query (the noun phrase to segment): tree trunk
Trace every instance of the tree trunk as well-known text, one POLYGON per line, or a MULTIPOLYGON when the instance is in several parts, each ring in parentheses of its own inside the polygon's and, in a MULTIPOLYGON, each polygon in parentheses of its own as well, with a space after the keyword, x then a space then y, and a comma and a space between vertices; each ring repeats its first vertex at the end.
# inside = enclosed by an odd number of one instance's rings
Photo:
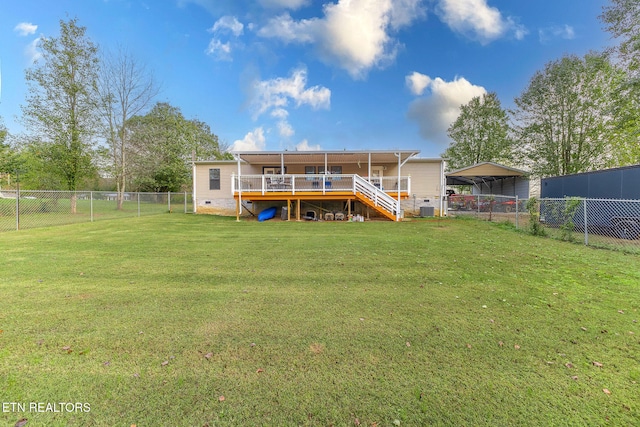
POLYGON ((77 194, 74 192, 73 192, 70 199, 71 209, 71 214, 76 214, 77 212, 77 194))

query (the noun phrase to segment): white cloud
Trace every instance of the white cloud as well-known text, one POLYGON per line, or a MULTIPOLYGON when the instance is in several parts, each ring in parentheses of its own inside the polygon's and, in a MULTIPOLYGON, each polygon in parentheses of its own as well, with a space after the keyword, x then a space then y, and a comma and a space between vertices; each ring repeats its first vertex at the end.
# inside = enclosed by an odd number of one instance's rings
POLYGON ((280 108, 276 108, 278 109, 274 109, 271 113, 271 116, 277 118, 284 120, 288 117, 289 114, 287 110, 280 108))
POLYGON ((230 43, 223 43, 217 39, 212 39, 209 44, 205 52, 209 55, 214 56, 217 60, 230 61, 232 60, 231 53, 232 49, 230 43))
POLYGON ((239 22, 235 16, 223 16, 215 22, 212 28, 207 31, 214 33, 230 33, 237 37, 243 34, 244 25, 240 22, 239 22))
POLYGON ((259 2, 263 7, 270 8, 283 8, 290 9, 294 10, 307 5, 310 3, 310 0, 259 0, 259 2))
POLYGON ((41 50, 39 52, 38 46, 40 42, 40 38, 37 38, 26 46, 24 51, 25 55, 30 63, 34 63, 39 60, 42 56, 41 50))
POLYGON ((205 53, 214 57, 215 59, 223 61, 232 61, 232 50, 233 50, 231 41, 223 42, 220 36, 228 34, 236 38, 243 34, 244 29, 244 25, 238 21, 236 17, 227 15, 222 17, 215 22, 213 26, 206 31, 213 33, 214 37, 210 41, 205 53))
POLYGON ((308 141, 309 140, 304 139, 299 143, 295 147, 297 151, 317 151, 321 150, 321 146, 318 144, 314 145, 310 145, 308 141))
POLYGON ((338 2, 325 4, 323 8, 324 17, 307 19, 296 21, 287 13, 271 19, 268 24, 258 31, 258 35, 269 38, 277 38, 287 43, 310 43, 315 45, 322 61, 344 69, 354 78, 363 78, 371 67, 377 66, 381 67, 395 59, 398 43, 390 34, 392 30, 396 30, 409 25, 416 19, 424 15, 420 0, 382 0, 378 1, 362 0, 339 0, 338 2))
POLYGON ((412 94, 417 95, 421 95, 427 87, 428 87, 432 80, 429 76, 414 71, 413 73, 405 77, 405 81, 412 94))
POLYGON ((263 81, 255 81, 252 88, 253 92, 251 103, 255 111, 254 118, 256 118, 270 109, 283 110, 292 102, 298 107, 304 105, 308 105, 314 109, 328 109, 330 105, 331 92, 328 88, 320 86, 306 87, 307 83, 307 71, 303 68, 299 68, 294 70, 289 78, 279 78, 263 81))
POLYGON ((265 148, 265 140, 264 131, 262 127, 258 127, 252 131, 247 133, 243 139, 234 141, 229 150, 229 151, 233 152, 242 151, 263 151, 265 148))
POLYGON ((37 30, 38 26, 34 24, 25 22, 24 22, 17 24, 14 30, 21 36, 25 36, 33 34, 35 34, 36 30, 37 30))
POLYGON ((562 26, 552 26, 539 29, 538 33, 540 42, 544 44, 549 42, 553 39, 559 38, 567 40, 571 40, 575 38, 575 32, 573 27, 566 24, 562 26))
POLYGON ((292 137, 295 133, 295 132, 290 124, 285 120, 281 120, 283 121, 279 121, 277 125, 280 136, 287 138, 292 137))
POLYGON ((518 24, 512 17, 503 17, 502 13, 496 8, 488 5, 486 0, 439 0, 436 11, 441 20, 450 27, 453 31, 480 42, 482 44, 487 44, 501 37, 505 36, 508 32, 512 32, 517 39, 521 39, 527 34, 527 30, 523 26, 518 24))
POLYGON ((295 22, 288 12, 270 19, 266 25, 257 31, 258 35, 265 38, 276 38, 288 43, 296 42, 297 43, 313 43, 316 38, 316 34, 321 32, 321 22, 318 18, 310 19, 305 19, 295 22))
POLYGON ((418 123, 421 136, 425 139, 446 146, 448 142, 447 129, 459 116, 461 106, 468 103, 471 99, 486 93, 485 88, 472 84, 464 78, 456 78, 452 81, 448 82, 438 77, 434 79, 429 79, 430 95, 416 99, 409 105, 408 117, 418 123))

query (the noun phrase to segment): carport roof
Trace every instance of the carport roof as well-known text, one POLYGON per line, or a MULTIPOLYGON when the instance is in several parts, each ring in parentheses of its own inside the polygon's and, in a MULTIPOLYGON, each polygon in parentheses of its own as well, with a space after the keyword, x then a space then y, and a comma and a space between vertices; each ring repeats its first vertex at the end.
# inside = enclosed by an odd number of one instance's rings
POLYGON ((475 185, 493 181, 503 180, 502 179, 526 176, 528 172, 491 162, 484 162, 447 173, 446 176, 446 185, 475 185))

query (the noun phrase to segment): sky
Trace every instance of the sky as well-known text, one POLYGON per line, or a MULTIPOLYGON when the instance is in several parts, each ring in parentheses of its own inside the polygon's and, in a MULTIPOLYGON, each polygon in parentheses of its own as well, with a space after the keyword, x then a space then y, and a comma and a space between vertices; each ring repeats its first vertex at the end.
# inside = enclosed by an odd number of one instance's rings
POLYGON ((40 56, 38 44, 42 37, 59 37, 60 21, 78 18, 78 24, 87 28, 87 36, 103 50, 115 51, 123 48, 151 72, 161 88, 156 100, 180 108, 185 118, 205 121, 220 140, 232 150, 420 150, 422 157, 439 157, 450 144, 446 130, 457 117, 460 106, 485 93, 496 92, 504 108, 514 108, 514 101, 527 87, 535 72, 566 54, 583 55, 592 50, 601 50, 615 43, 598 19, 606 0, 140 0, 0 0, 0 117, 11 134, 29 133, 20 120, 27 93, 25 70, 34 65, 40 56))

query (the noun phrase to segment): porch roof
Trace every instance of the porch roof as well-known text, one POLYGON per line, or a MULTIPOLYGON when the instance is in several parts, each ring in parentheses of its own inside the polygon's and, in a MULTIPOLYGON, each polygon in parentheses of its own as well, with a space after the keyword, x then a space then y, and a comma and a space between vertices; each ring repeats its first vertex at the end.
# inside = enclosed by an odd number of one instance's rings
POLYGON ((344 150, 342 151, 255 151, 233 152, 237 159, 240 159, 250 164, 279 164, 283 163, 288 165, 297 164, 324 164, 325 162, 329 164, 368 164, 369 160, 375 164, 382 164, 397 163, 398 159, 397 155, 400 154, 400 162, 403 163, 410 158, 417 156, 421 152, 417 150, 376 150, 348 151, 344 150))

